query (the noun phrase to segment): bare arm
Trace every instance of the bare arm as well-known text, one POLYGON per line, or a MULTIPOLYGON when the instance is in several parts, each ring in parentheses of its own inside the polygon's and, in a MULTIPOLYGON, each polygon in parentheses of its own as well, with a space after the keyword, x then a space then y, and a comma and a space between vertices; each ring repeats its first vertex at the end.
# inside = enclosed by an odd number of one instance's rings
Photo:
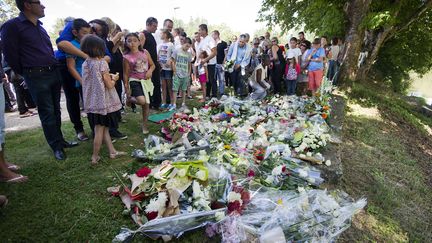
POLYGON ((67 66, 69 72, 75 80, 78 80, 82 86, 82 78, 80 74, 78 72, 75 67, 76 65, 75 59, 73 58, 66 58, 67 66))
POLYGON ((262 82, 261 80, 262 76, 262 70, 260 69, 256 71, 256 80, 260 86, 262 86, 263 88, 267 88, 266 87, 262 82))
POLYGON ((71 55, 78 56, 82 58, 87 59, 88 57, 88 55, 83 52, 79 49, 74 46, 71 42, 67 41, 63 40, 65 41, 60 41, 57 45, 59 49, 71 55))
POLYGON ((103 75, 103 80, 106 88, 111 89, 115 87, 115 84, 116 80, 112 78, 112 76, 108 73, 110 72, 104 72, 103 75))
POLYGON ((129 88, 129 72, 130 66, 128 61, 126 60, 128 59, 123 58, 123 79, 125 88, 125 92, 129 98, 130 95, 129 88))
POLYGON ((148 58, 149 64, 149 69, 146 74, 146 79, 150 79, 152 76, 152 74, 155 69, 155 65, 148 51, 147 50, 143 50, 145 51, 148 58))

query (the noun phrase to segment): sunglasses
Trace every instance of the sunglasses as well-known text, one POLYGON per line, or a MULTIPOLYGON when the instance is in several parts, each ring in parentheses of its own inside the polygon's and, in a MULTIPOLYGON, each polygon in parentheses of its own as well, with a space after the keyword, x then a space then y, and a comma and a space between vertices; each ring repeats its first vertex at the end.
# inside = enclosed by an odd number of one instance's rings
POLYGON ((30 1, 27 3, 31 4, 35 4, 39 5, 42 3, 39 1, 30 1))

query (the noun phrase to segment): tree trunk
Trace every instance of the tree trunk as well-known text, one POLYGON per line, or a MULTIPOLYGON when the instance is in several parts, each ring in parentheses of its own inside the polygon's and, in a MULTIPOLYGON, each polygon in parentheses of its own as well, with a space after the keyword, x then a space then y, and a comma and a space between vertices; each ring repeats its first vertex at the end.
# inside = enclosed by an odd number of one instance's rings
POLYGON ((352 0, 347 3, 344 9, 349 21, 349 25, 346 36, 345 41, 345 46, 343 54, 343 58, 339 77, 346 79, 355 80, 357 77, 358 65, 358 60, 363 43, 364 38, 365 34, 363 28, 361 28, 361 23, 368 13, 371 2, 371 0, 352 0))

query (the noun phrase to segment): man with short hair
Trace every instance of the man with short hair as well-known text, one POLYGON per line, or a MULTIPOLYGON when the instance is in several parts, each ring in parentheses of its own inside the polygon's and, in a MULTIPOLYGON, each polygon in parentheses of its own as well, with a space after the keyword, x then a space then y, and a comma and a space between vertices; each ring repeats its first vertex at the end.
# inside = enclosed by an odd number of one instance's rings
POLYGON ((224 66, 225 54, 225 50, 227 47, 227 43, 224 41, 220 39, 220 34, 218 30, 216 30, 212 32, 212 36, 215 41, 217 45, 216 48, 217 52, 216 59, 217 62, 215 67, 216 77, 217 80, 219 84, 219 95, 221 96, 225 94, 225 89, 224 91, 225 85, 225 73, 224 66))
POLYGON ((153 17, 149 17, 146 21, 146 28, 143 32, 145 38, 145 42, 143 48, 148 51, 155 65, 155 70, 153 71, 151 79, 154 86, 153 94, 150 99, 150 105, 153 109, 158 110, 161 104, 161 89, 160 72, 161 68, 157 58, 157 42, 152 34, 156 32, 158 25, 157 19, 153 17))
POLYGON ((201 52, 206 51, 209 57, 201 60, 201 65, 207 63, 208 75, 208 80, 209 84, 206 91, 208 97, 210 97, 210 92, 212 98, 217 97, 217 84, 215 78, 216 55, 217 53, 216 44, 213 38, 208 35, 208 28, 206 24, 201 24, 198 31, 202 39, 198 47, 197 56, 199 56, 201 52))
MULTIPOLYGON (((169 30, 167 31, 172 32, 174 25, 173 21, 170 19, 165 19, 163 23, 163 28, 156 31, 153 35, 156 41, 157 45, 157 47, 164 42, 161 37, 162 37, 161 35, 163 30, 169 30)), ((154 60, 153 60, 154 62, 156 61, 154 60)))
POLYGON ((242 72, 244 72, 246 67, 250 61, 250 54, 248 54, 248 47, 246 42, 247 38, 246 34, 241 34, 237 42, 232 44, 229 49, 227 56, 227 61, 232 61, 234 65, 234 69, 231 73, 231 80, 234 86, 235 95, 242 95, 242 91, 243 85, 241 82, 241 78, 242 72))
POLYGON ((63 149, 77 145, 74 143, 69 143, 64 140, 61 128, 60 96, 61 82, 61 77, 50 39, 47 33, 39 19, 45 16, 44 10, 45 6, 40 1, 30 0, 16 0, 17 7, 20 11, 19 16, 8 21, 1 27, 1 37, 3 41, 4 56, 13 71, 24 76, 32 96, 35 100, 37 106, 45 137, 52 150, 54 151, 54 155, 57 160, 65 160, 65 155, 63 149))
POLYGON ((299 36, 298 40, 298 44, 300 44, 304 42, 305 41, 306 41, 304 34, 304 32, 302 31, 298 33, 298 38, 299 36))

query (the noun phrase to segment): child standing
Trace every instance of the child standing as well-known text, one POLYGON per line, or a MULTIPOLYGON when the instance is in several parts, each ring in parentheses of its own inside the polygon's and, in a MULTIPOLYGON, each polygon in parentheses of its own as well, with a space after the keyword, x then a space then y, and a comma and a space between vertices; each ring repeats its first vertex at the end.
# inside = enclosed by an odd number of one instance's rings
POLYGON ((89 124, 95 124, 95 133, 93 147, 93 154, 91 160, 91 164, 97 164, 100 159, 99 153, 103 140, 107 146, 109 151, 109 157, 113 159, 121 155, 125 155, 125 152, 116 151, 112 143, 109 131, 109 127, 116 122, 117 117, 115 114, 121 107, 121 103, 115 89, 115 83, 119 78, 118 74, 109 74, 109 68, 107 62, 103 59, 105 55, 105 41, 94 35, 87 35, 83 40, 81 46, 82 51, 90 57, 85 60, 82 66, 82 76, 83 98, 84 108, 88 115, 89 124))
POLYGON ((128 102, 137 104, 142 106, 142 115, 143 119, 142 130, 143 134, 148 134, 149 132, 147 123, 149 114, 150 97, 153 93, 154 86, 151 80, 152 74, 155 68, 155 65, 147 50, 144 50, 140 44, 139 36, 135 33, 129 33, 125 38, 126 43, 125 48, 125 53, 123 62, 124 76, 125 88, 127 95, 128 102))
POLYGON ((182 108, 185 109, 187 108, 185 103, 186 97, 186 92, 188 88, 189 80, 191 73, 191 67, 192 55, 189 51, 192 44, 191 38, 185 38, 184 43, 180 48, 175 50, 172 56, 172 62, 174 74, 173 83, 172 94, 172 98, 173 97, 170 110, 176 109, 176 95, 180 88, 181 89, 182 103, 182 108))
POLYGON ((203 64, 201 64, 201 60, 205 59, 209 56, 208 55, 206 51, 202 51, 199 56, 197 63, 199 63, 198 68, 197 66, 198 71, 199 81, 200 82, 203 95, 203 98, 198 101, 201 102, 205 102, 206 100, 206 85, 208 78, 208 74, 207 63, 203 64))
POLYGON ((162 68, 161 73, 162 98, 162 103, 160 107, 162 109, 167 109, 165 108, 171 109, 171 105, 167 105, 167 94, 171 95, 170 96, 170 101, 173 101, 172 87, 173 71, 171 65, 171 58, 174 47, 174 45, 171 41, 172 37, 171 33, 167 30, 164 30, 161 36, 163 43, 158 46, 158 57, 161 68, 162 68))
POLYGON ((287 94, 288 96, 293 95, 295 95, 297 79, 298 76, 296 68, 296 58, 294 57, 290 58, 288 58, 287 71, 285 78, 285 84, 287 88, 287 94))
MULTIPOLYGON (((71 75, 75 80, 75 87, 81 95, 82 98, 82 65, 85 60, 78 56, 67 54, 66 57, 66 61, 68 70, 71 75)), ((80 50, 80 43, 84 36, 90 33, 90 26, 85 20, 81 19, 75 19, 72 24, 72 33, 75 38, 70 43, 80 50)), ((81 141, 85 141, 89 139, 84 130, 77 130, 77 138, 81 141)), ((70 100, 79 103, 79 100, 72 99, 70 100)), ((80 104, 75 104, 78 106, 80 104)))

